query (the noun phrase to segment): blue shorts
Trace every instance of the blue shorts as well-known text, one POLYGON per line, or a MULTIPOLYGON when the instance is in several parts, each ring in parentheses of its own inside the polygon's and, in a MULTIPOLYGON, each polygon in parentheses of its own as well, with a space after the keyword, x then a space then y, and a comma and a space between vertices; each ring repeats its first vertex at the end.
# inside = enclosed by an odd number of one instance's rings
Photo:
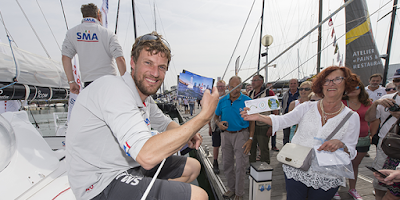
MULTIPOLYGON (((152 179, 159 166, 159 165, 150 170, 146 170, 141 167, 132 168, 118 175, 100 194, 93 198, 93 200, 118 200, 123 199, 140 200, 152 179)), ((160 199, 173 200, 177 199, 182 200, 189 200, 191 197, 191 188, 190 184, 177 181, 170 181, 167 179, 173 179, 181 177, 183 173, 187 158, 180 156, 169 156, 165 162, 146 199, 160 199)))

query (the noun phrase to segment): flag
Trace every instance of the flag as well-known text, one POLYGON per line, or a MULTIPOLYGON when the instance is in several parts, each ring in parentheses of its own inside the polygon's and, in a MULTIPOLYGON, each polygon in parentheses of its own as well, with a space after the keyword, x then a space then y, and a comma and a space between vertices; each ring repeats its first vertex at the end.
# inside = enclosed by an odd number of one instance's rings
POLYGON ((343 62, 343 56, 342 54, 341 59, 339 63, 339 66, 342 66, 343 62))
POLYGON ((235 75, 238 76, 238 74, 239 70, 238 72, 239 66, 240 56, 238 56, 235 63, 235 75))
POLYGON ((334 25, 333 24, 332 18, 330 18, 328 24, 330 26, 334 25))
MULTIPOLYGON (((73 65, 73 73, 75 82, 77 83, 80 88, 80 92, 82 90, 82 86, 81 83, 79 67, 76 62, 76 57, 74 57, 73 60, 74 64, 73 65)), ((78 96, 78 94, 70 93, 69 97, 68 110, 67 120, 69 123, 71 113, 74 106, 74 104, 78 96)))
POLYGON ((336 35, 334 38, 333 46, 336 46, 336 41, 337 43, 336 35))
POLYGON ((108 15, 108 0, 103 0, 103 3, 100 10, 102 14, 102 22, 104 27, 107 28, 108 26, 107 13, 108 15))
POLYGON ((334 54, 336 54, 337 53, 339 48, 337 44, 336 43, 334 54))
POLYGON ((334 28, 332 28, 331 38, 333 38, 333 37, 335 33, 335 32, 334 28))
POLYGON ((338 50, 337 58, 337 62, 341 61, 340 60, 340 56, 341 58, 340 53, 340 51, 338 50))

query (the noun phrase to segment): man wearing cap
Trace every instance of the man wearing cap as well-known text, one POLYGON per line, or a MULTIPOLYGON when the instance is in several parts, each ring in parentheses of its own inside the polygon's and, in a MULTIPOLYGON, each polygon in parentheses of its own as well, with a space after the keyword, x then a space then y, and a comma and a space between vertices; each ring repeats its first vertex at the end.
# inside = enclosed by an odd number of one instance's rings
POLYGON ((385 95, 386 95, 386 92, 385 87, 381 86, 382 79, 383 79, 381 74, 374 74, 370 76, 369 81, 369 85, 365 87, 365 89, 368 93, 370 98, 374 101, 380 98, 385 95))
POLYGON ((98 78, 105 75, 124 75, 126 68, 125 60, 123 56, 123 52, 121 47, 118 42, 117 37, 112 31, 107 29, 101 25, 101 18, 99 9, 92 3, 81 6, 81 11, 83 16, 82 23, 68 30, 62 46, 62 61, 65 73, 72 93, 79 94, 79 85, 74 80, 72 64, 71 60, 77 53, 79 57, 79 66, 81 74, 81 79, 85 87, 98 78), (115 59, 118 67, 117 71, 113 57, 115 59))
POLYGON ((77 200, 86 199, 98 200, 109 199, 133 199, 137 200, 141 199, 155 175, 157 170, 161 169, 146 199, 180 199, 184 200, 195 199, 208 199, 207 193, 199 187, 188 183, 196 179, 200 172, 201 166, 197 159, 181 156, 173 156, 185 145, 197 149, 201 144, 202 138, 198 131, 211 120, 218 102, 218 91, 214 87, 211 95, 207 89, 202 97, 203 108, 199 114, 181 126, 166 116, 158 107, 151 96, 157 92, 164 80, 171 58, 171 51, 165 40, 155 32, 137 38, 132 48, 130 62, 132 69, 132 73, 126 73, 122 76, 107 75, 100 78, 81 92, 72 111, 66 138, 66 164, 70 186, 77 200))
MULTIPOLYGON (((386 160, 387 156, 383 151, 381 147, 382 140, 386 135, 392 126, 400 117, 400 111, 392 112, 387 109, 395 104, 400 105, 400 93, 399 95, 400 89, 400 69, 397 69, 393 77, 391 77, 396 88, 397 92, 393 94, 388 94, 383 96, 379 99, 374 101, 373 103, 367 111, 365 115, 365 120, 369 122, 373 121, 380 118, 381 120, 380 127, 381 125, 380 131, 377 133, 379 137, 379 141, 377 146, 376 155, 373 163, 373 167, 378 170, 382 169, 383 166, 386 160)), ((387 188, 379 184, 378 180, 375 178, 373 182, 373 187, 374 185, 376 199, 382 199, 386 192, 387 188)))
POLYGON ((225 198, 230 198, 236 195, 234 200, 242 200, 244 193, 244 180, 249 160, 249 156, 248 154, 251 148, 254 132, 254 122, 250 122, 244 121, 239 112, 246 106, 244 102, 251 99, 247 96, 241 93, 241 87, 234 88, 241 83, 241 78, 237 76, 234 76, 229 79, 228 89, 232 92, 220 100, 215 111, 215 122, 222 132, 221 133, 222 144, 221 144, 223 160, 223 168, 228 184, 228 191, 222 195, 225 198))

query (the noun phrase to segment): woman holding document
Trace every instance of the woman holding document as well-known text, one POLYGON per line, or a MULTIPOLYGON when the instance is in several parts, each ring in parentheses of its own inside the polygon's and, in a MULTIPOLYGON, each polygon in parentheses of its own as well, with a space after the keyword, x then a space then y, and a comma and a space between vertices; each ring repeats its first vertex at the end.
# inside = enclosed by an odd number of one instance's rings
MULTIPOLYGON (((313 81, 312 91, 323 98, 319 101, 310 101, 302 103, 289 113, 280 116, 276 115, 264 116, 257 114, 247 115, 249 108, 245 108, 241 113, 245 121, 262 121, 272 126, 273 132, 293 125, 298 123, 298 129, 291 142, 302 146, 313 147, 320 144, 327 138, 351 110, 342 103, 342 97, 345 91, 349 92, 353 91, 359 82, 359 78, 346 67, 331 66, 322 71, 313 81)), ((283 163, 283 170, 285 174, 287 197, 288 200, 299 199, 319 200, 324 199, 330 200, 335 194, 340 186, 345 184, 345 180, 343 177, 331 175, 322 172, 314 171, 312 166, 307 172, 283 163)), ((356 155, 355 147, 358 139, 358 135, 360 127, 360 122, 358 114, 355 111, 350 117, 330 140, 324 142, 318 149, 318 151, 325 151, 334 152, 339 149, 343 149, 349 155, 350 159, 354 159, 356 155)))

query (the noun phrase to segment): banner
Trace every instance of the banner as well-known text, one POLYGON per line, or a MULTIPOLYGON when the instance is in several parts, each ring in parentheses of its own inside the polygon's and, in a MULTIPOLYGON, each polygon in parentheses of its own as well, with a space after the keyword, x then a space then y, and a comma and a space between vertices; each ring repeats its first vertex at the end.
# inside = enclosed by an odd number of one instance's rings
POLYGON ((346 53, 345 66, 351 69, 355 73, 359 75, 362 81, 365 85, 369 85, 369 78, 372 74, 379 73, 383 74, 383 67, 381 59, 379 56, 380 55, 376 46, 371 27, 367 4, 365 0, 355 0, 345 8, 346 14, 346 53))

